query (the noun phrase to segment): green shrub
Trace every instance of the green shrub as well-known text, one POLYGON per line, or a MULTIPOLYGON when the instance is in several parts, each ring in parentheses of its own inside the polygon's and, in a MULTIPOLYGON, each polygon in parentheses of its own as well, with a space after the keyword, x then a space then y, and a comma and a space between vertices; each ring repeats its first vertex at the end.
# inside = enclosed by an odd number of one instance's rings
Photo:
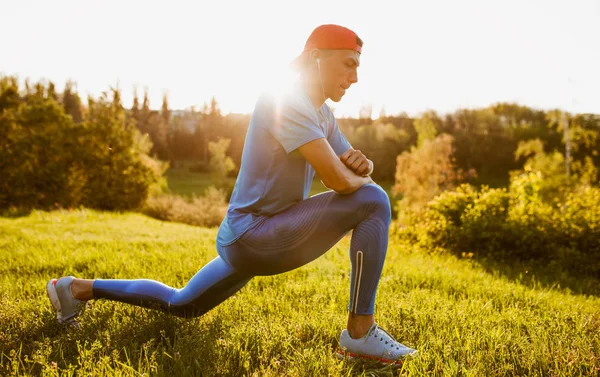
POLYGON ((529 171, 512 181, 509 190, 483 187, 479 192, 467 185, 460 186, 456 191, 443 193, 430 202, 422 212, 409 213, 407 226, 397 229, 399 240, 426 250, 450 252, 459 255, 473 255, 503 262, 518 261, 556 265, 570 273, 600 277, 600 192, 598 188, 586 187, 570 194, 565 201, 554 207, 542 201, 540 192, 543 187, 541 174, 529 171))
POLYGON ((73 145, 77 140, 72 136, 76 130, 71 118, 65 114, 63 109, 49 94, 46 88, 38 83, 34 90, 22 95, 14 78, 0 78, 0 177, 0 208, 8 208, 9 206, 47 208, 72 201, 65 189, 69 180, 69 169, 75 156, 73 145))
POLYGON ((29 209, 34 208, 44 209, 77 207, 81 206, 109 210, 127 210, 137 208, 143 204, 151 191, 160 191, 165 185, 163 174, 167 166, 149 156, 152 145, 146 136, 142 136, 132 124, 127 122, 118 90, 113 90, 110 100, 105 92, 97 102, 90 99, 84 121, 75 124, 58 101, 51 83, 47 87, 40 83, 22 93, 19 89, 16 78, 0 78, 0 177, 0 210, 12 207, 29 209))
POLYGON ((132 124, 126 122, 124 110, 116 98, 119 93, 114 93, 115 98, 111 103, 104 94, 97 103, 90 100, 88 117, 82 126, 84 135, 83 142, 79 145, 85 152, 79 152, 80 157, 76 163, 81 165, 81 169, 84 173, 84 199, 82 204, 87 207, 109 210, 137 209, 143 205, 147 198, 153 185, 158 183, 167 166, 148 156, 152 147, 147 135, 142 136, 132 124))

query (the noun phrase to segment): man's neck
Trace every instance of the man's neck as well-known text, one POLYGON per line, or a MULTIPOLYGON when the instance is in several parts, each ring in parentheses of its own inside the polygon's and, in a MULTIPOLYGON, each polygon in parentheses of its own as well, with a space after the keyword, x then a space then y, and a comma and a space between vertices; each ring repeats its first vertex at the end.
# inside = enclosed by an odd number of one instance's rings
POLYGON ((301 84, 304 88, 316 110, 320 109, 325 101, 323 94, 323 92, 320 81, 317 78, 316 80, 309 77, 301 77, 301 84))

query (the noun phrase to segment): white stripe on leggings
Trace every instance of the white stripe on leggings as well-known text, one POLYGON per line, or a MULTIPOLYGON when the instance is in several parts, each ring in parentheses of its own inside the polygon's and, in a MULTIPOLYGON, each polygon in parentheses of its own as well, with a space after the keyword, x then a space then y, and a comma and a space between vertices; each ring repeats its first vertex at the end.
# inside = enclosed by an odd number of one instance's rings
POLYGON ((362 276, 363 260, 363 252, 361 251, 357 251, 356 258, 355 285, 354 283, 353 313, 356 313, 358 301, 360 286, 360 281, 362 276))

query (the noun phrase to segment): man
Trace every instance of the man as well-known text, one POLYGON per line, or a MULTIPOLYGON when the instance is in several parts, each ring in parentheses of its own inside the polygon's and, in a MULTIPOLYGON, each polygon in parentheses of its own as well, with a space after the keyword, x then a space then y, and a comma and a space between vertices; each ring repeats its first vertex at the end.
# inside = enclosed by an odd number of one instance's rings
POLYGON ((103 298, 161 310, 183 317, 199 316, 230 297, 255 276, 279 274, 302 266, 321 256, 352 230, 352 238, 349 252, 352 266, 347 328, 341 332, 338 356, 373 358, 385 363, 399 364, 403 357, 417 351, 400 344, 376 324, 373 317, 375 296, 386 254, 391 213, 388 195, 370 177, 374 165, 361 152, 352 148, 340 130, 325 100, 340 101, 350 86, 358 81, 357 73, 363 42, 353 31, 338 25, 323 25, 316 28, 308 38, 303 52, 292 64, 300 73, 300 80, 280 99, 265 94, 258 100, 249 125, 244 146, 241 166, 226 216, 219 229, 217 237, 218 256, 206 265, 180 290, 152 280, 88 280, 65 277, 48 281, 47 290, 60 322, 72 321, 86 300, 103 298), (315 170, 330 191, 308 198, 315 170))

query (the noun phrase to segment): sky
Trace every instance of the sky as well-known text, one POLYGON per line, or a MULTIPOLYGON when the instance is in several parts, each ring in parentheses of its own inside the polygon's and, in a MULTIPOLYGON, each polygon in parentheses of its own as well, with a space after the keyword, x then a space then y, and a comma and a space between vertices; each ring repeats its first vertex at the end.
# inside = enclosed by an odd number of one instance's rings
POLYGON ((223 112, 251 113, 260 92, 274 90, 295 79, 288 63, 302 51, 307 38, 316 26, 327 23, 343 25, 355 31, 364 42, 358 83, 352 86, 340 103, 329 102, 337 116, 357 116, 361 106, 372 106, 375 119, 383 109, 388 116, 404 112, 412 117, 431 109, 443 114, 462 108, 485 107, 498 102, 513 102, 543 110, 558 108, 573 112, 600 113, 600 0, 529 1, 525 0, 479 1, 452 0, 338 1, 311 0, 299 1, 226 1, 62 1, 0 0, 0 74, 17 76, 22 80, 51 79, 60 90, 68 79, 75 81, 81 95, 97 97, 112 86, 122 88, 124 105, 130 106, 135 88, 141 93, 147 87, 152 108, 160 108, 163 93, 167 93, 172 109, 199 108, 215 96, 223 112))

